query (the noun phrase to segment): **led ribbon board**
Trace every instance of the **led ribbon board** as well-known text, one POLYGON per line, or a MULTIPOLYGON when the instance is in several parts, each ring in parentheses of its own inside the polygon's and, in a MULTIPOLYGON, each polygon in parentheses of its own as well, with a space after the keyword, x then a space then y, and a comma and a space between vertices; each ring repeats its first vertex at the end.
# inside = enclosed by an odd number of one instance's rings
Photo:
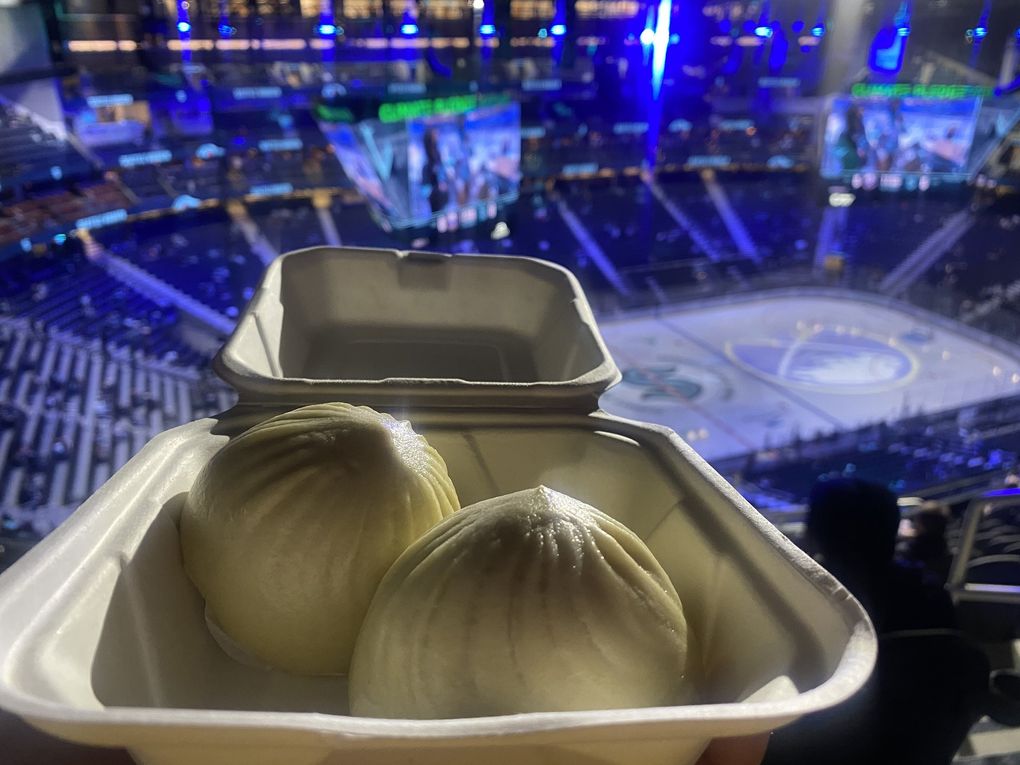
POLYGON ((378 117, 381 122, 390 123, 440 115, 449 115, 465 113, 477 108, 505 103, 509 101, 507 96, 500 94, 470 94, 411 101, 383 103, 379 108, 378 117))
POLYGON ((966 85, 931 84, 895 83, 890 84, 874 83, 857 83, 851 87, 851 96, 865 98, 912 97, 933 100, 953 100, 977 97, 989 97, 993 95, 993 88, 980 86, 966 85))

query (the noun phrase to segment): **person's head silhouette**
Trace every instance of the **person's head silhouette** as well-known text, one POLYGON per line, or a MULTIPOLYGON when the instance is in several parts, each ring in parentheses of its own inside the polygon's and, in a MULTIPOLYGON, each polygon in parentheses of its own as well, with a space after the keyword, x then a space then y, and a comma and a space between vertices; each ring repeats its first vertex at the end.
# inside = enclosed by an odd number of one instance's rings
POLYGON ((900 515, 896 497, 890 490, 880 485, 858 479, 842 478, 816 483, 810 494, 806 531, 809 544, 825 566, 846 583, 882 570, 893 561, 900 515))

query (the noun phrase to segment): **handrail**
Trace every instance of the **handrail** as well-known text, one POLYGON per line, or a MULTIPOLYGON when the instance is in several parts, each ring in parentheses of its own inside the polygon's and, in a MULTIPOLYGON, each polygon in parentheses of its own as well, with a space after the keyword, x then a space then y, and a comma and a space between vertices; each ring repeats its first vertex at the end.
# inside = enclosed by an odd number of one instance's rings
POLYGON ((970 560, 976 536, 982 517, 994 508, 1015 505, 1020 505, 1020 489, 1001 489, 987 492, 971 500, 965 512, 961 541, 952 563, 946 587, 955 603, 966 601, 1011 604, 1020 604, 1020 586, 978 583, 967 582, 967 565, 970 560))

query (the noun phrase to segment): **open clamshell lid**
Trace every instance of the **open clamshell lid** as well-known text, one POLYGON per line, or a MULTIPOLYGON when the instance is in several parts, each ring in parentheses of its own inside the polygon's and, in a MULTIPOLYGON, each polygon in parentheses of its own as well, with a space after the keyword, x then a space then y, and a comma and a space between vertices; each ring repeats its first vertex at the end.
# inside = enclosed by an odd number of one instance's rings
POLYGON ((237 391, 242 403, 301 404, 336 400, 382 407, 518 408, 593 411, 601 394, 621 377, 606 348, 579 283, 567 270, 546 262, 518 256, 457 255, 361 248, 317 247, 289 253, 271 263, 235 330, 214 361, 215 372, 237 391))

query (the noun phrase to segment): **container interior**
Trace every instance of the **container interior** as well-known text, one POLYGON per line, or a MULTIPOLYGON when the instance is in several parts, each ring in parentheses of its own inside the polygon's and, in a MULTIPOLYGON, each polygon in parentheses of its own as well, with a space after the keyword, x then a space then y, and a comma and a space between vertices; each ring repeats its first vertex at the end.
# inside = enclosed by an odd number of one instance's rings
MULTIPOLYGON (((748 521, 723 503, 728 502, 658 434, 622 423, 574 417, 572 424, 521 426, 416 422, 416 426, 443 455, 463 504, 543 484, 586 501, 622 521, 644 539, 673 580, 698 641, 704 675, 698 700, 708 703, 739 701, 779 677, 787 675, 801 692, 829 679, 846 647, 850 629, 841 611, 774 549, 748 521)), ((52 596, 33 606, 31 623, 1 669, 11 686, 40 698, 84 708, 109 706, 347 713, 343 679, 299 677, 247 667, 229 658, 211 637, 203 617, 203 601, 182 570, 177 525, 181 504, 197 470, 224 441, 201 422, 184 428, 206 427, 135 464, 136 479, 149 481, 148 487, 117 496, 120 520, 52 596)))
POLYGON ((607 361, 587 308, 567 273, 539 262, 499 257, 454 257, 429 253, 318 248, 286 255, 271 266, 244 319, 222 353, 226 362, 264 378, 376 382, 394 379, 425 378, 481 383, 567 382, 591 373, 607 361))

